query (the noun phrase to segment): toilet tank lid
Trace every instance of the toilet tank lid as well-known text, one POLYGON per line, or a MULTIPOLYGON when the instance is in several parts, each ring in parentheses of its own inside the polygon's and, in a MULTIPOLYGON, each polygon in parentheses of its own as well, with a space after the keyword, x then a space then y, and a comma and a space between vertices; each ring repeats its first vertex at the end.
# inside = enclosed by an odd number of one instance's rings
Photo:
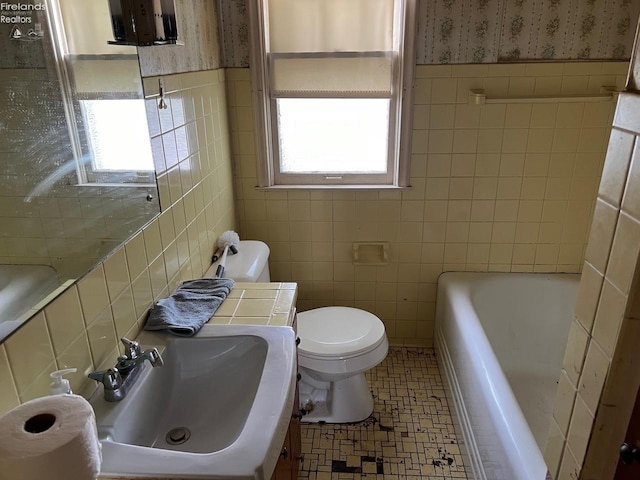
MULTIPOLYGON (((233 279, 239 282, 256 282, 260 275, 267 265, 270 251, 268 246, 264 242, 251 240, 239 241, 238 253, 234 255, 229 252, 227 259, 224 273, 224 277, 233 279)), ((217 268, 222 258, 212 264, 205 274, 206 277, 214 277, 217 268)))
POLYGON ((298 335, 301 341, 297 349, 301 355, 320 356, 352 355, 363 353, 376 347, 386 337, 384 324, 378 317, 366 311, 349 307, 324 307, 298 313, 297 317, 298 335))

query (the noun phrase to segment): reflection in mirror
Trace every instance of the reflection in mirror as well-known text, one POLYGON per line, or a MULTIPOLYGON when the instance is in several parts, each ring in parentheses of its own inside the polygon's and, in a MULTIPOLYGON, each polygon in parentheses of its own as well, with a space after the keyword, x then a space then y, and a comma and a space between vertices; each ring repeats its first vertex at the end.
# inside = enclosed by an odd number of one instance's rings
POLYGON ((54 0, 1 4, 3 21, 0 25, 0 89, 3 101, 0 105, 0 149, 3 167, 0 173, 0 300, 0 341, 45 305, 48 299, 73 282, 160 212, 159 208, 136 47, 108 45, 112 34, 107 1, 54 0))

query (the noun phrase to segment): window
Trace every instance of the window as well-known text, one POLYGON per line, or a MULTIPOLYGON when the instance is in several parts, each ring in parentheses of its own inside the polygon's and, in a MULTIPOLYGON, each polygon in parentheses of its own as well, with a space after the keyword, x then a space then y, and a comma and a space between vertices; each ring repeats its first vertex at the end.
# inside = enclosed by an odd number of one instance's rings
POLYGON ((81 164, 82 174, 88 183, 153 183, 155 173, 150 143, 138 140, 145 139, 148 134, 146 111, 143 101, 136 99, 122 99, 102 100, 79 100, 86 137, 88 155, 83 155, 87 160, 81 164))
POLYGON ((110 26, 106 20, 110 17, 107 2, 87 2, 83 0, 49 0, 46 8, 52 35, 52 44, 65 112, 76 175, 78 184, 124 184, 144 187, 155 183, 155 172, 149 137, 145 107, 139 74, 138 59, 135 47, 109 45, 107 40, 111 38, 110 26))
POLYGON ((251 3, 252 31, 261 32, 252 41, 251 61, 254 84, 259 182, 262 187, 326 186, 334 188, 372 186, 381 187, 408 186, 408 166, 411 123, 411 100, 414 62, 415 0, 262 0, 251 3))

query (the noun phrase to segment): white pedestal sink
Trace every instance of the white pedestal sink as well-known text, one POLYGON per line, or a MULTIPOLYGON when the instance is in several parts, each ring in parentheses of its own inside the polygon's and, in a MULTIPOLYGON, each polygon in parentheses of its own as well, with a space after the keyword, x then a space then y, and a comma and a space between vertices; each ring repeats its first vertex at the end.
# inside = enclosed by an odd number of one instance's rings
POLYGON ((279 456, 291 415, 296 378, 296 352, 294 331, 286 327, 237 326, 205 325, 196 336, 188 338, 145 332, 137 339, 142 345, 163 348, 164 367, 157 368, 147 367, 125 398, 119 402, 105 402, 101 387, 91 399, 97 417, 98 431, 103 450, 102 474, 133 477, 231 479, 269 479, 279 456))

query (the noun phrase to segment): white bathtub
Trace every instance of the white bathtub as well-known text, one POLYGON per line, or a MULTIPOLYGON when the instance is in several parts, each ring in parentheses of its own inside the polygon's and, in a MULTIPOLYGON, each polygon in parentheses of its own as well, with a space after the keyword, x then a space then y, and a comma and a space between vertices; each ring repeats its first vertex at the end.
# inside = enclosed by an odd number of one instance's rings
POLYGON ((436 326, 436 348, 440 365, 452 396, 469 466, 476 480, 544 480, 547 476, 547 469, 542 454, 550 422, 569 329, 575 304, 579 275, 550 274, 472 273, 446 273, 440 276, 438 284, 436 326))
POLYGON ((58 286, 59 281, 55 271, 51 266, 31 265, 4 265, 0 266, 0 340, 23 324, 28 311, 58 286))

